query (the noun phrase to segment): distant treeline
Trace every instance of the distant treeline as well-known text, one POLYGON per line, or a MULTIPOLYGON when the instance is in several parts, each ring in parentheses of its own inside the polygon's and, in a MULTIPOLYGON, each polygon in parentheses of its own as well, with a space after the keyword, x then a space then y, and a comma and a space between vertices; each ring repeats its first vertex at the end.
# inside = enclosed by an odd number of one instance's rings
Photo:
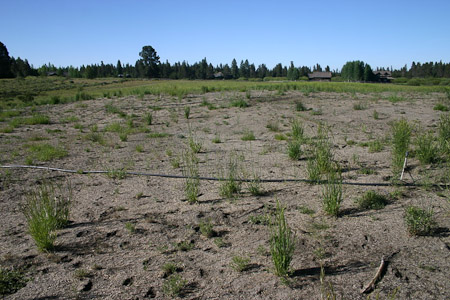
MULTIPOLYGON (((78 67, 57 67, 50 63, 44 65, 36 69, 25 59, 10 57, 5 45, 0 42, 0 78, 24 77, 29 76, 50 76, 54 75, 75 78, 83 78, 122 77, 145 78, 190 79, 249 79, 262 80, 266 78, 285 78, 289 80, 307 80, 307 75, 314 71, 321 71, 332 72, 333 80, 360 81, 376 81, 372 69, 369 65, 359 61, 347 62, 340 70, 332 70, 327 66, 323 69, 318 63, 311 68, 306 66, 296 67, 292 61, 289 66, 284 66, 280 63, 270 70, 264 63, 257 66, 247 60, 241 60, 239 64, 234 58, 230 64, 221 64, 214 66, 205 59, 192 65, 185 61, 172 64, 167 61, 161 63, 155 50, 150 46, 144 46, 139 54, 141 58, 133 65, 123 64, 118 60, 116 64, 94 64, 78 67)), ((450 63, 437 62, 419 63, 413 62, 409 69, 405 66, 398 70, 390 68, 377 68, 377 70, 384 70, 391 71, 392 77, 399 78, 398 83, 405 83, 412 78, 450 78, 450 63)))

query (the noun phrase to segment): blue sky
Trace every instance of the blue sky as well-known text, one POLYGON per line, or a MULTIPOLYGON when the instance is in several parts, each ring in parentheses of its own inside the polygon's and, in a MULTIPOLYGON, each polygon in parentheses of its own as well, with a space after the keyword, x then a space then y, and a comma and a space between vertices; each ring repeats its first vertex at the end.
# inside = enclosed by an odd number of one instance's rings
POLYGON ((450 0, 406 1, 401 0, 357 1, 352 0, 266 1, 203 1, 89 0, 52 0, 0 0, 2 11, 0 21, 0 41, 5 44, 11 56, 25 58, 36 67, 49 62, 59 66, 90 64, 103 62, 116 64, 118 58, 123 63, 134 64, 143 46, 150 45, 154 47, 163 62, 167 60, 172 63, 185 60, 192 64, 205 58, 214 65, 229 63, 235 58, 239 62, 246 59, 257 66, 264 62, 270 69, 280 62, 287 66, 292 60, 296 66, 312 66, 317 63, 339 69, 349 60, 362 60, 374 67, 390 67, 399 68, 414 61, 419 62, 437 61, 450 62, 450 0))

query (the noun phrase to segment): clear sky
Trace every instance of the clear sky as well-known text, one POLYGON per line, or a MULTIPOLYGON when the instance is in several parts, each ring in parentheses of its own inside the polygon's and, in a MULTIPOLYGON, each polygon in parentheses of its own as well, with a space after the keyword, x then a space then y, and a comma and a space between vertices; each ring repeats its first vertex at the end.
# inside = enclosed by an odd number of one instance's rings
POLYGON ((270 69, 280 62, 287 66, 292 60, 296 66, 312 66, 317 63, 339 69, 349 60, 362 60, 374 67, 390 67, 399 68, 414 61, 419 62, 439 61, 450 62, 450 0, 380 0, 376 1, 356 0, 241 1, 187 0, 174 1, 122 0, 0 0, 0 41, 5 44, 11 56, 25 58, 36 67, 49 62, 57 66, 77 66, 102 62, 116 64, 118 59, 123 63, 135 63, 143 46, 150 45, 154 47, 162 61, 173 63, 184 60, 192 64, 205 58, 214 65, 229 63, 235 58, 239 62, 246 59, 257 66, 264 62, 270 69))

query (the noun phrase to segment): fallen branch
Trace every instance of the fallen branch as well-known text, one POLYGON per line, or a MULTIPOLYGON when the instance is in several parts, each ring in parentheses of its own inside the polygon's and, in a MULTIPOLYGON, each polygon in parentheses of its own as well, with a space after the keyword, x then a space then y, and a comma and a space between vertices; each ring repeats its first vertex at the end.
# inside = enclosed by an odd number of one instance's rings
POLYGON ((384 270, 386 266, 386 260, 382 256, 381 262, 376 274, 372 280, 361 290, 361 293, 368 293, 375 289, 375 284, 380 280, 384 270))

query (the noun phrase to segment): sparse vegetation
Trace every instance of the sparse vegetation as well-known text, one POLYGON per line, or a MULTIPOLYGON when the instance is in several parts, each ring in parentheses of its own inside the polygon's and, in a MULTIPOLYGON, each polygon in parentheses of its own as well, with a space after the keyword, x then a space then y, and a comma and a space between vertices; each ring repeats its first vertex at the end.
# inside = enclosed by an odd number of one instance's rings
POLYGON ((16 292, 25 286, 28 281, 24 274, 21 270, 9 269, 0 268, 0 295, 4 297, 5 296, 16 292))
POLYGON ((414 206, 408 206, 405 210, 404 217, 408 232, 412 235, 429 235, 433 233, 436 223, 434 220, 434 215, 433 210, 429 209, 424 209, 414 206))
POLYGON ((322 198, 323 208, 326 213, 333 216, 338 217, 340 208, 342 201, 342 177, 340 169, 328 172, 326 178, 327 182, 323 187, 322 194, 322 198))
POLYGON ((34 240, 39 250, 44 252, 53 250, 56 237, 56 230, 62 228, 67 225, 69 216, 72 194, 70 186, 65 189, 61 188, 57 189, 50 183, 45 183, 30 192, 27 197, 25 203, 22 208, 22 211, 26 219, 28 226, 28 231, 34 240))
POLYGON ((273 222, 273 226, 271 231, 270 244, 270 250, 275 269, 275 275, 282 277, 286 277, 289 272, 289 268, 293 257, 293 253, 295 249, 294 235, 291 230, 287 223, 285 216, 285 208, 277 201, 275 220, 273 222))
POLYGON ((362 197, 357 199, 356 201, 360 209, 380 209, 385 207, 387 203, 387 198, 373 190, 368 190, 370 191, 365 192, 362 197))
POLYGON ((249 269, 250 260, 248 257, 244 257, 235 255, 234 257, 233 255, 232 261, 230 265, 232 268, 233 269, 238 272, 243 272, 249 269))
POLYGON ((163 286, 162 288, 165 295, 173 297, 180 296, 183 290, 187 284, 187 281, 179 274, 172 274, 164 281, 163 286))

